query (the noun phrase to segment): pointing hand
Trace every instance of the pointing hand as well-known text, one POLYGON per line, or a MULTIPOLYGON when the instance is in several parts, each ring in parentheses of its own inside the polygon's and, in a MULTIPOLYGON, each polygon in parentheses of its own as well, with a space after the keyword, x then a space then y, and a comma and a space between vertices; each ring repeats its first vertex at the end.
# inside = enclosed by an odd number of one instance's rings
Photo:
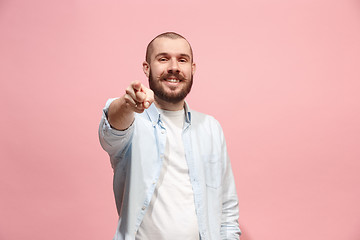
POLYGON ((135 81, 130 84, 130 86, 126 89, 126 93, 124 97, 127 104, 134 112, 140 113, 142 112, 150 106, 154 101, 154 95, 153 91, 142 84, 138 81, 135 81))

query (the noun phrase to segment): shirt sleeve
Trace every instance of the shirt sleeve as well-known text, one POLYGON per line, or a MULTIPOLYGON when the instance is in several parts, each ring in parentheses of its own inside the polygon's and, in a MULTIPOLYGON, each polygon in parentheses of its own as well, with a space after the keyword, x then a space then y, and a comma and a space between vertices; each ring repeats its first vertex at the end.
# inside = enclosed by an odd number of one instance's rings
POLYGON ((102 147, 105 151, 109 154, 112 167, 115 169, 116 166, 123 157, 125 153, 131 142, 133 131, 134 133, 134 121, 130 126, 130 127, 125 130, 119 130, 112 128, 108 120, 107 116, 110 104, 117 98, 112 98, 107 101, 102 113, 102 117, 100 123, 98 132, 99 136, 99 140, 102 147))

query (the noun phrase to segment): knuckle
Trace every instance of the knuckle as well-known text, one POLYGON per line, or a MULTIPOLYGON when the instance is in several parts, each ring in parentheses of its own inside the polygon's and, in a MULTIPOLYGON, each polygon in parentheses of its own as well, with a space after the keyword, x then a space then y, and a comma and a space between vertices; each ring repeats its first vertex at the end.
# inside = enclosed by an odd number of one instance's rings
POLYGON ((125 95, 125 102, 127 103, 134 104, 135 103, 134 99, 127 95, 126 97, 125 95))
POLYGON ((126 102, 130 101, 131 98, 127 93, 124 97, 125 101, 128 101, 126 102))

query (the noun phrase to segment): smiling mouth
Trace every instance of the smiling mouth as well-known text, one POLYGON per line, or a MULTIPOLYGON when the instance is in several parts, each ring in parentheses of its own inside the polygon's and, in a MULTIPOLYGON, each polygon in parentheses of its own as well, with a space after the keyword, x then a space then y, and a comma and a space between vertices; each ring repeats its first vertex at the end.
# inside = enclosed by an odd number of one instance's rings
POLYGON ((169 73, 162 76, 163 81, 165 81, 171 83, 178 83, 183 81, 184 79, 185 81, 184 77, 177 73, 169 73))
POLYGON ((172 78, 168 78, 170 79, 163 79, 166 81, 172 83, 176 83, 180 82, 180 80, 172 78))

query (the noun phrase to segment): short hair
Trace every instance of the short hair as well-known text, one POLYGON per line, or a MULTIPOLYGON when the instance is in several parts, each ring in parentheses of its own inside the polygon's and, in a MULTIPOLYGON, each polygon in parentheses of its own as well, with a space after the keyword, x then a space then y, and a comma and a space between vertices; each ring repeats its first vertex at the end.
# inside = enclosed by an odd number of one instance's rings
POLYGON ((161 34, 160 34, 153 39, 148 45, 146 51, 146 55, 145 59, 147 63, 150 63, 150 59, 153 49, 153 43, 156 39, 161 38, 178 39, 180 38, 185 40, 189 45, 191 54, 191 61, 193 61, 193 53, 192 48, 190 44, 186 38, 179 34, 174 32, 166 32, 161 34))

